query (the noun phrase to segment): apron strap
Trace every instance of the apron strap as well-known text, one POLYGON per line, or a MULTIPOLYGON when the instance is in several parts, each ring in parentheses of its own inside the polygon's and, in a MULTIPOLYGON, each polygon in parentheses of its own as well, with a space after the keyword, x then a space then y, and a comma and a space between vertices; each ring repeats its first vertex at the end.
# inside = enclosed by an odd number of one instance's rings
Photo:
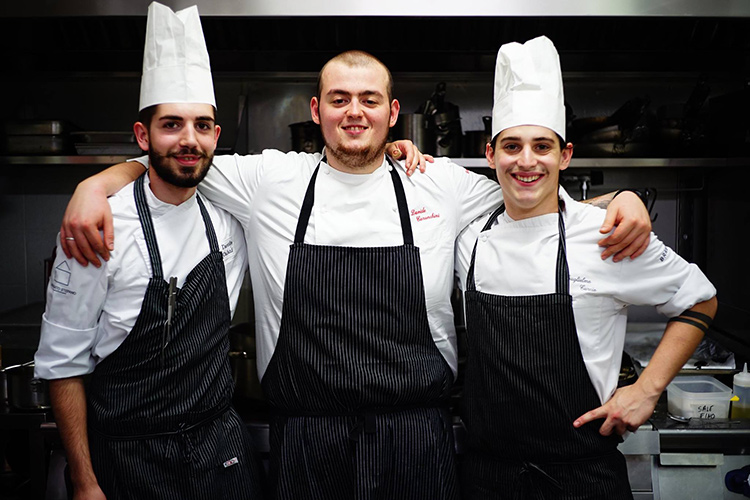
MULTIPOLYGON (((564 203, 560 198, 558 213, 558 228, 559 240, 556 265, 556 293, 561 293, 569 296, 569 270, 566 255, 565 227, 563 215, 564 203)), ((475 262, 477 244, 476 240, 472 252, 469 270, 467 274, 467 291, 475 291, 476 288, 474 276, 475 262)), ((503 203, 490 217, 480 232, 484 232, 490 229, 497 219, 505 210, 505 206, 503 203)))
MULTIPOLYGON (((391 168, 390 172, 396 196, 402 233, 405 245, 413 245, 413 236, 403 184, 390 157, 386 155, 386 158, 391 168)), ((308 185, 300 212, 296 229, 294 243, 297 244, 303 244, 306 231, 309 221, 314 203, 314 189, 321 162, 325 162, 327 157, 323 156, 316 167, 312 175, 308 185)))
POLYGON ((209 244, 210 252, 213 253, 219 251, 219 247, 217 237, 211 220, 205 205, 200 196, 196 194, 197 200, 204 223, 206 229, 206 233, 209 244))
POLYGON ((570 281, 568 264, 566 256, 567 255, 566 246, 566 234, 563 214, 564 202, 560 198, 558 205, 558 226, 559 240, 556 267, 556 293, 560 294, 569 295, 570 281))
MULTIPOLYGON (((467 291, 475 291, 474 269, 475 267, 475 258, 478 238, 473 247, 469 270, 467 276, 467 291)), ((505 210, 505 205, 503 202, 492 214, 480 232, 480 233, 488 230, 505 210)))
POLYGON ((405 245, 414 245, 413 234, 411 224, 409 217, 408 208, 403 184, 390 157, 386 155, 386 158, 390 166, 390 172, 394 187, 396 197, 403 237, 405 245))
POLYGON ((153 278, 163 278, 163 273, 160 254, 150 213, 150 210, 146 201, 144 189, 144 178, 148 171, 142 174, 134 183, 134 193, 137 211, 147 246, 151 263, 152 271, 153 278))
MULTIPOLYGON (((144 176, 148 174, 146 172, 136 179, 134 186, 134 192, 138 216, 143 230, 152 268, 152 274, 154 278, 163 278, 163 271, 160 254, 156 237, 153 223, 148 205, 146 199, 144 187, 144 176)), ((200 210, 206 231, 207 238, 209 243, 210 252, 215 252, 219 251, 218 240, 211 220, 207 210, 200 197, 196 194, 197 200, 200 210)))

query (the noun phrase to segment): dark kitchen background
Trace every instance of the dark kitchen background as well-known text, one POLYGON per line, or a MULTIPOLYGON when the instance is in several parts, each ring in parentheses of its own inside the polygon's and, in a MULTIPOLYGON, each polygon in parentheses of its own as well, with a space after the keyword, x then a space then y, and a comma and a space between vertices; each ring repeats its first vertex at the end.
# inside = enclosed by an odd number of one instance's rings
MULTIPOLYGON (((568 133, 575 145, 574 159, 562 182, 574 198, 590 197, 627 187, 648 191, 655 233, 685 258, 698 264, 717 287, 721 307, 709 336, 734 353, 739 363, 750 359, 750 266, 745 248, 750 217, 750 5, 735 1, 701 2, 620 2, 618 7, 579 2, 528 1, 513 7, 497 6, 498 2, 381 2, 382 10, 339 2, 238 2, 218 1, 163 1, 177 10, 198 2, 214 77, 221 133, 219 152, 256 153, 265 148, 305 150, 319 146, 314 130, 305 128, 319 67, 342 50, 361 49, 376 55, 391 69, 403 116, 415 113, 430 102, 450 103, 454 120, 425 143, 425 149, 453 157, 458 164, 489 175, 482 153, 485 117, 491 114, 493 75, 497 50, 503 43, 547 35, 560 53, 569 119, 568 133)), ((64 208, 77 182, 109 165, 139 154, 130 136, 137 112, 147 1, 38 1, 0 5, 0 59, 3 70, 0 80, 0 255, 0 335, 4 365, 29 360, 34 351, 20 338, 37 334, 49 264, 64 208)), ((252 321, 250 291, 245 289, 234 324, 252 321)), ((635 308, 629 317, 632 322, 664 321, 650 310, 635 308)))

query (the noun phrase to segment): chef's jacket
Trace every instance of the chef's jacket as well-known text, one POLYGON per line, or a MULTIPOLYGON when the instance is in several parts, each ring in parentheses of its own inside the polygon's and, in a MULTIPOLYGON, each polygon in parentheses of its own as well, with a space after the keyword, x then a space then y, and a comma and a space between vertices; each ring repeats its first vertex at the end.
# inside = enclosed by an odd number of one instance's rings
MULTIPOLYGON (((58 250, 47 291, 47 304, 42 320, 40 343, 35 358, 35 376, 45 379, 54 379, 85 375, 93 371, 96 365, 114 351, 124 340, 136 322, 152 272, 148 251, 138 216, 131 183, 108 199, 114 217, 115 245, 110 258, 99 268, 89 265, 84 267, 58 250)), ((144 190, 153 221, 165 278, 177 276, 177 286, 181 287, 190 271, 209 254, 209 246, 205 226, 195 194, 189 199, 177 206, 162 202, 153 195, 146 175, 144 190)), ((204 199, 223 255, 232 315, 238 298, 247 262, 246 248, 241 226, 236 220, 204 199)))
MULTIPOLYGON (((312 154, 267 150, 257 155, 217 156, 207 176, 199 187, 200 192, 217 205, 237 217, 245 230, 254 298, 257 365, 261 379, 272 356, 279 334, 289 248, 293 241, 300 210, 311 175, 321 159, 321 153, 312 154)), ((455 240, 461 230, 477 217, 497 207, 502 200, 500 185, 484 176, 473 173, 440 157, 422 174, 418 172, 409 177, 399 168, 408 204, 415 245, 419 246, 430 329, 435 343, 455 373, 457 368, 456 338, 450 296, 454 286, 453 273, 455 240)), ((401 246, 403 241, 393 184, 385 157, 380 167, 370 174, 348 174, 321 163, 315 186, 315 200, 304 243, 319 245, 352 246, 401 246)), ((147 164, 147 157, 138 160, 147 164)))
MULTIPOLYGON (((716 294, 716 290, 697 266, 687 262, 652 234, 646 253, 634 260, 626 259, 616 263, 611 259, 602 260, 597 242, 602 236, 598 231, 605 218, 605 210, 573 200, 562 187, 558 192, 565 203, 564 218, 571 293, 579 342, 587 371, 603 404, 616 391, 626 331, 628 305, 651 305, 667 317, 676 316, 698 303, 709 299, 716 294)), ((476 241, 475 283, 477 291, 495 295, 518 296, 555 293, 555 268, 558 245, 558 214, 554 213, 513 221, 505 211, 488 231, 480 232, 490 216, 481 217, 462 233, 457 242, 456 265, 460 286, 464 290, 473 247, 476 241)))

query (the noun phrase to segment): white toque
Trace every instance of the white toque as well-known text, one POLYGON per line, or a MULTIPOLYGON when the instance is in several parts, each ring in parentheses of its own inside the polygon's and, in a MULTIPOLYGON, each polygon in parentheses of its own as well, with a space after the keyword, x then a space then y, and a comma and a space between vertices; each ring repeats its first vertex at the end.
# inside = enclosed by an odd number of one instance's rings
POLYGON ((153 1, 149 6, 148 13, 140 96, 139 111, 151 105, 167 103, 206 103, 216 106, 208 53, 204 38, 197 7, 193 6, 174 13, 169 7, 153 1))
POLYGON ((547 37, 541 36, 521 44, 514 42, 501 46, 497 56, 494 87, 494 100, 492 118, 492 138, 507 128, 522 125, 534 125, 547 127, 565 139, 565 128, 566 122, 562 80, 559 57, 554 45, 547 37))

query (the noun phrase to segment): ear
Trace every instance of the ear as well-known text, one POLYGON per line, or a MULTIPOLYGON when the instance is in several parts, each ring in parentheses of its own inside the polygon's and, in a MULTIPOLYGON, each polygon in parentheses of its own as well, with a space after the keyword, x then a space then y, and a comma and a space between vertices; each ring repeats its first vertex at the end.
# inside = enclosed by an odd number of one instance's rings
POLYGON ((560 166, 559 170, 564 170, 568 168, 573 155, 573 144, 568 142, 563 150, 562 150, 560 166))
POLYGON ((320 125, 319 106, 318 98, 315 95, 311 100, 310 105, 311 115, 313 120, 316 124, 320 125))
POLYGON ((389 127, 393 127, 396 124, 399 112, 400 112, 400 103, 395 99, 391 102, 390 115, 390 120, 389 127))
POLYGON ((494 150, 490 143, 487 143, 486 146, 485 156, 488 162, 489 167, 494 170, 495 169, 494 158, 494 150))
POLYGON ((215 134, 214 149, 217 147, 219 138, 221 132, 221 128, 219 124, 215 125, 215 134))
POLYGON ((136 122, 133 127, 135 137, 137 141, 140 148, 144 151, 149 151, 149 136, 147 127, 141 122, 136 122))

